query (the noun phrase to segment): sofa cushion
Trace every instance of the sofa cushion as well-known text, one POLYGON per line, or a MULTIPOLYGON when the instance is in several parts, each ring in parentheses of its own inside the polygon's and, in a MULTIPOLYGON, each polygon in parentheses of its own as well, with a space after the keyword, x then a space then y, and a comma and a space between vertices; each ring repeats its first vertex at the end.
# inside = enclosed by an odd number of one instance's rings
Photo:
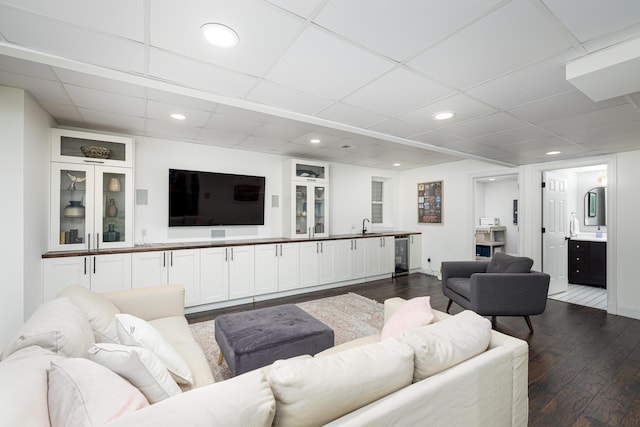
POLYGON ((48 396, 49 414, 52 427, 84 427, 101 425, 120 416, 148 406, 148 402, 140 392, 128 382, 109 370, 87 359, 75 358, 67 358, 52 363, 48 375, 48 396))
POLYGON ((502 253, 495 253, 487 266, 486 273, 529 273, 534 262, 531 258, 525 257, 518 257, 509 255, 502 253))
POLYGON ((37 346, 31 346, 19 350, 0 363, 0 402, 4 402, 0 411, 0 426, 49 426, 49 416, 47 398, 47 374, 51 361, 63 361, 64 357, 37 346))
POLYGON ((49 350, 55 353, 70 357, 87 357, 86 351, 94 341, 93 333, 84 313, 67 297, 52 300, 41 305, 19 330, 17 334, 4 350, 2 359, 23 348, 35 345, 49 350))
POLYGON ((451 290, 468 300, 470 300, 470 278, 451 277, 447 281, 447 287, 451 290))
POLYGON ((413 350, 395 339, 390 339, 381 342, 360 347, 323 357, 291 360, 278 360, 272 365, 269 374, 269 382, 276 400, 276 415, 273 426, 308 426, 321 425, 406 386, 411 383, 413 370, 413 350))
POLYGON ((110 301, 105 297, 82 286, 70 286, 61 291, 57 297, 67 297, 81 309, 87 318, 93 331, 95 342, 118 343, 115 320, 115 315, 120 313, 120 310, 110 301))
POLYGON ((415 367, 413 375, 415 381, 419 381, 473 357, 483 352, 488 348, 491 338, 491 322, 471 311, 467 310, 435 323, 423 327, 411 329, 403 332, 400 341, 410 346, 414 351, 415 355, 414 359, 415 367))
POLYGON ((434 318, 430 304, 430 296, 419 297, 408 300, 398 307, 385 324, 382 330, 381 337, 382 340, 392 337, 399 337, 404 330, 426 325, 432 322, 434 318))
POLYGON ((143 347, 148 349, 154 353, 165 365, 171 374, 178 383, 192 384, 193 380, 192 375, 186 362, 167 340, 162 335, 159 331, 150 324, 144 320, 128 314, 116 314, 116 325, 118 337, 121 343, 125 345, 143 347))
POLYGON ((177 426, 200 427, 220 426, 229 427, 268 427, 272 425, 275 409, 275 401, 264 375, 260 369, 218 383, 191 390, 138 411, 127 415, 109 423, 104 427, 173 427, 177 426))
POLYGON ((143 393, 147 399, 152 404, 181 393, 180 389, 175 381, 169 373, 166 367, 155 354, 145 348, 106 343, 97 343, 89 349, 90 356, 92 360, 116 373, 127 380, 143 393))

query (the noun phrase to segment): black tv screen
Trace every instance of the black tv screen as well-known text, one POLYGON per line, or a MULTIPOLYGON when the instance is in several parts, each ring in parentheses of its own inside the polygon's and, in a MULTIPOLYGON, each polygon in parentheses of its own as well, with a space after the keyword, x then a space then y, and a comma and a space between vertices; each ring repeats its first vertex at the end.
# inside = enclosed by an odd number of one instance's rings
POLYGON ((265 177, 185 170, 169 169, 169 226, 210 226, 233 225, 264 225, 264 207, 265 177))

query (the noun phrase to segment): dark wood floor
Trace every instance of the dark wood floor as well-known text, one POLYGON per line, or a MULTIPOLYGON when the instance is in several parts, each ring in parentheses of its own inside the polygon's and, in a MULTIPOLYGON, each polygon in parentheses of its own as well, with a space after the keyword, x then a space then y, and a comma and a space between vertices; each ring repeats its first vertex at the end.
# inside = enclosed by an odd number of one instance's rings
MULTIPOLYGON (((526 340, 529 344, 529 372, 530 426, 640 426, 640 321, 619 316, 609 315, 604 311, 552 300, 548 300, 546 311, 541 315, 532 317, 535 333, 531 335, 523 318, 498 317, 496 330, 526 340)), ((448 300, 442 293, 440 282, 434 277, 421 274, 413 274, 408 276, 322 291, 188 316, 191 323, 210 319, 227 312, 241 311, 286 303, 294 303, 351 292, 382 302, 387 298, 395 296, 406 298, 430 295, 432 308, 444 311, 448 300)), ((456 313, 462 310, 455 303, 450 312, 456 313)))

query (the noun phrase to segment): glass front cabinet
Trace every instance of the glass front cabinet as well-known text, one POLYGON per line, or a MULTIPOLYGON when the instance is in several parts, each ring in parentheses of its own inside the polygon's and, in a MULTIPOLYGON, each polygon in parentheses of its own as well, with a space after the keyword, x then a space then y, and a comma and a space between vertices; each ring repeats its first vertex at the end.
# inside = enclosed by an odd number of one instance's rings
POLYGON ((308 161, 291 160, 286 162, 285 167, 284 194, 285 224, 284 226, 286 237, 299 238, 329 237, 328 207, 328 195, 329 191, 328 168, 327 164, 308 161))
POLYGON ((52 135, 50 238, 50 251, 74 251, 107 249, 133 246, 133 141, 129 138, 73 131, 54 129, 52 135))

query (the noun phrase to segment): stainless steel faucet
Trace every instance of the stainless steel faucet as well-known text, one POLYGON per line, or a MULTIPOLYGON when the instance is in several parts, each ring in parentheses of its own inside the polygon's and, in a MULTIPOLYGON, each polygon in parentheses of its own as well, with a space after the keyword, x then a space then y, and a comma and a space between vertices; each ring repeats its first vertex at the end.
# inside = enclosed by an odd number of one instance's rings
POLYGON ((368 218, 364 218, 363 220, 362 227, 362 234, 365 234, 367 232, 367 228, 366 227, 365 222, 370 222, 368 218))

